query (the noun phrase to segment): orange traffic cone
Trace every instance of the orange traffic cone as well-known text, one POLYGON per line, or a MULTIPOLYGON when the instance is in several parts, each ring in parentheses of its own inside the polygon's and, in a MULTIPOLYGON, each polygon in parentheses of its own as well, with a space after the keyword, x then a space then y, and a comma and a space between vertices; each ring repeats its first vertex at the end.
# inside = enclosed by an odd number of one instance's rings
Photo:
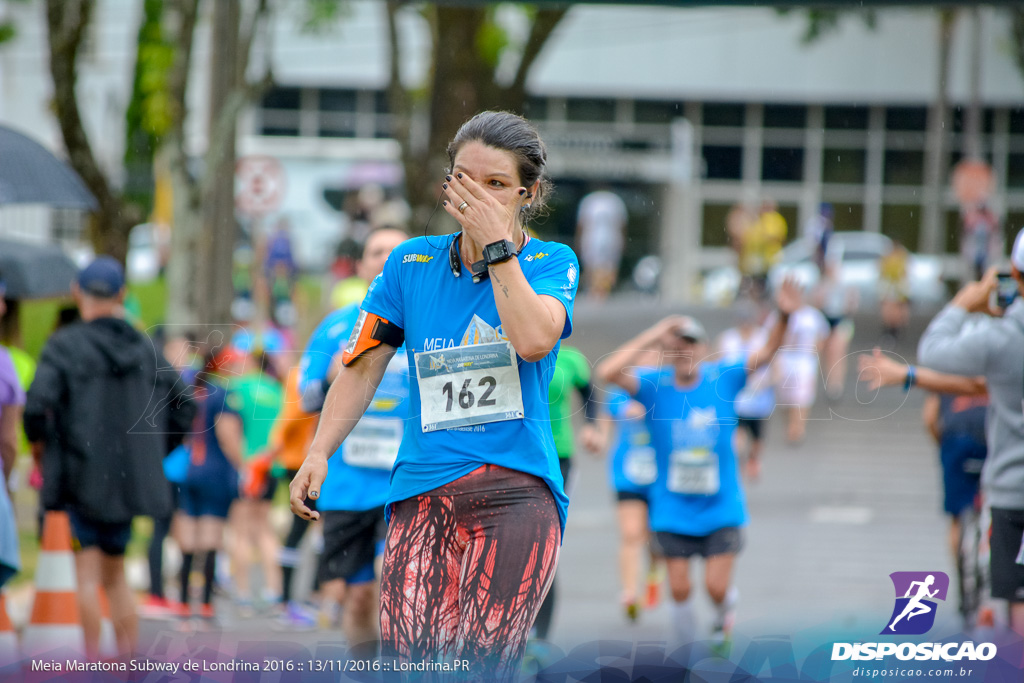
POLYGON ((72 551, 70 522, 66 512, 48 511, 45 516, 42 542, 37 562, 35 595, 29 623, 25 629, 22 644, 25 656, 29 657, 38 656, 58 648, 71 648, 80 654, 84 649, 84 640, 77 603, 74 559, 72 551))
POLYGON ((0 593, 0 670, 20 660, 20 655, 18 648, 17 637, 7 613, 4 595, 0 593))

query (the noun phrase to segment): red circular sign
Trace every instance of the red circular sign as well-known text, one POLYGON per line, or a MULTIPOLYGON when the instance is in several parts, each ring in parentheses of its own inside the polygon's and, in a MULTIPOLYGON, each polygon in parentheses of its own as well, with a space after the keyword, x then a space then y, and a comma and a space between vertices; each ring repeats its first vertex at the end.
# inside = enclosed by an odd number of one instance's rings
POLYGON ((279 208, 283 199, 286 185, 284 169, 276 158, 260 155, 254 155, 241 158, 236 164, 236 209, 249 216, 262 216, 270 213, 279 208))

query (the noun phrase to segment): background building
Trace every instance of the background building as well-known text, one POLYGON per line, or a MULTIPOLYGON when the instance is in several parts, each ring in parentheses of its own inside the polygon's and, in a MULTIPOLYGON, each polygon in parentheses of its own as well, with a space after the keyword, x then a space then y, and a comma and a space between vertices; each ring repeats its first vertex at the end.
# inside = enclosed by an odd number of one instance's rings
MULTIPOLYGON (((843 17, 837 30, 808 45, 801 39, 807 24, 801 11, 784 14, 761 8, 683 8, 582 5, 571 8, 530 74, 528 115, 538 123, 549 148, 557 192, 549 218, 537 228, 546 235, 572 240, 577 200, 598 182, 611 184, 626 199, 631 215, 625 269, 644 254, 659 253, 703 269, 727 262, 724 217, 732 203, 774 197, 795 236, 824 200, 834 205, 836 229, 878 231, 902 240, 910 249, 953 254, 957 247, 957 202, 945 189, 942 214, 928 221, 926 176, 928 108, 938 93, 939 18, 935 9, 880 9, 873 29, 855 16, 843 17), (681 204, 671 203, 672 123, 681 117, 690 122, 686 143, 693 170, 681 204)), ((300 32, 298 16, 276 22, 271 51, 277 85, 243 120, 239 154, 267 154, 281 160, 288 183, 278 212, 289 216, 298 236, 307 235, 304 260, 311 265, 346 228, 339 209, 347 193, 367 181, 398 188, 401 180, 386 94, 389 63, 384 4, 357 0, 334 27, 313 35, 300 32)), ((1024 79, 1015 64, 1005 10, 984 8, 976 32, 968 20, 959 20, 952 46, 949 96, 954 116, 943 163, 948 169, 962 156, 964 108, 972 97, 972 40, 980 41, 977 94, 983 108, 981 150, 994 169, 998 187, 992 204, 1010 235, 1024 224, 1024 79)), ((139 3, 128 0, 102 1, 80 80, 97 154, 115 169, 121 156, 123 122, 118 117, 128 96, 139 3)), ((0 121, 31 134, 59 150, 59 137, 47 109, 49 85, 41 4, 0 3, 0 11, 19 15, 22 36, 0 51, 0 121)), ((411 85, 423 81, 429 32, 425 22, 410 8, 403 16, 399 34, 406 47, 402 78, 411 85)), ((191 149, 203 149, 204 87, 191 88, 194 121, 191 149)), ((518 21, 514 10, 503 10, 503 18, 514 35, 518 21)), ((197 36, 196 49, 208 50, 204 37, 197 36)))

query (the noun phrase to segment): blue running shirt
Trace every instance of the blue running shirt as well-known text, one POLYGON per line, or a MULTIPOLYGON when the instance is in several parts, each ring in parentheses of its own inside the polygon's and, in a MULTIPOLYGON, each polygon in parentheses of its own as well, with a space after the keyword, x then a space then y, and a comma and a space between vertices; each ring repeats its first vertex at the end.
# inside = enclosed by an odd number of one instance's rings
MULTIPOLYGON (((395 354, 366 413, 337 451, 328 461, 328 474, 322 485, 317 507, 322 510, 366 511, 384 505, 387 498, 392 467, 408 414, 409 375, 406 357, 402 354, 395 354)), ((300 363, 299 389, 302 394, 312 385, 317 388, 325 379, 334 356, 346 343, 361 311, 356 303, 328 314, 313 333, 300 363)), ((321 414, 321 421, 331 417, 321 414)))
POLYGON ((719 529, 745 525, 747 521, 744 494, 739 480, 737 462, 733 447, 733 437, 737 421, 734 404, 737 396, 746 383, 747 373, 743 362, 704 362, 699 367, 699 380, 692 387, 684 389, 676 385, 674 367, 641 371, 638 375, 639 387, 635 398, 648 409, 646 420, 657 457, 658 477, 650 492, 651 530, 695 536, 705 536, 719 529))
POLYGON ((614 388, 609 391, 608 413, 615 421, 616 437, 610 449, 609 466, 609 479, 615 491, 648 495, 651 484, 656 480, 657 472, 656 458, 650 435, 642 417, 627 417, 627 409, 632 400, 623 389, 614 388))
POLYGON ((221 447, 214 428, 221 414, 233 415, 241 420, 241 401, 239 396, 222 385, 219 378, 212 378, 197 385, 197 409, 193 424, 193 429, 188 441, 190 461, 186 477, 187 482, 202 482, 214 485, 222 484, 230 488, 237 485, 237 472, 221 447))
MULTIPOLYGON (((448 248, 455 235, 411 239, 394 248, 382 272, 371 285, 361 308, 404 329, 407 358, 411 369, 409 417, 391 483, 388 504, 415 496, 456 480, 484 464, 492 464, 531 474, 544 480, 553 492, 564 531, 568 499, 565 495, 549 421, 547 398, 559 344, 539 362, 527 363, 513 353, 514 370, 496 383, 484 372, 508 339, 502 330, 490 281, 474 284, 465 263, 458 278, 451 271, 448 248), (508 407, 496 422, 458 424, 459 419, 487 402, 493 405, 508 407), (447 365, 459 356, 458 372, 466 369, 471 354, 476 365, 464 374, 473 380, 465 380, 447 365), (516 373, 520 384, 523 417, 517 417, 519 406, 512 406, 516 373), (486 350, 453 351, 453 347, 469 346, 491 344, 486 350), (427 411, 422 405, 421 384, 430 388, 427 411), (434 373, 451 372, 449 385, 434 373), (416 354, 424 352, 420 357, 422 371, 417 374, 416 354), (452 415, 450 422, 434 418, 447 413, 452 415)), ((578 277, 578 260, 568 246, 530 238, 517 259, 534 292, 556 298, 566 308, 566 322, 560 338, 569 337, 578 277)))

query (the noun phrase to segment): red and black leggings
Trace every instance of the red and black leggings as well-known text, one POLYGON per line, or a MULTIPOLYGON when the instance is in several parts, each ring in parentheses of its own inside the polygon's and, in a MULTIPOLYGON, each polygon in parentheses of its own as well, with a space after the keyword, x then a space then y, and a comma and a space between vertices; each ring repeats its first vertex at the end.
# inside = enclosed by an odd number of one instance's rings
MULTIPOLYGON (((553 578, 560 547, 560 522, 553 496, 547 485, 535 476, 487 464, 457 480, 429 492, 394 504, 387 536, 380 592, 381 657, 412 663, 468 660, 472 668, 457 675, 458 680, 510 681, 515 679, 534 619, 553 578)), ((426 675, 427 680, 443 677, 426 675)))

